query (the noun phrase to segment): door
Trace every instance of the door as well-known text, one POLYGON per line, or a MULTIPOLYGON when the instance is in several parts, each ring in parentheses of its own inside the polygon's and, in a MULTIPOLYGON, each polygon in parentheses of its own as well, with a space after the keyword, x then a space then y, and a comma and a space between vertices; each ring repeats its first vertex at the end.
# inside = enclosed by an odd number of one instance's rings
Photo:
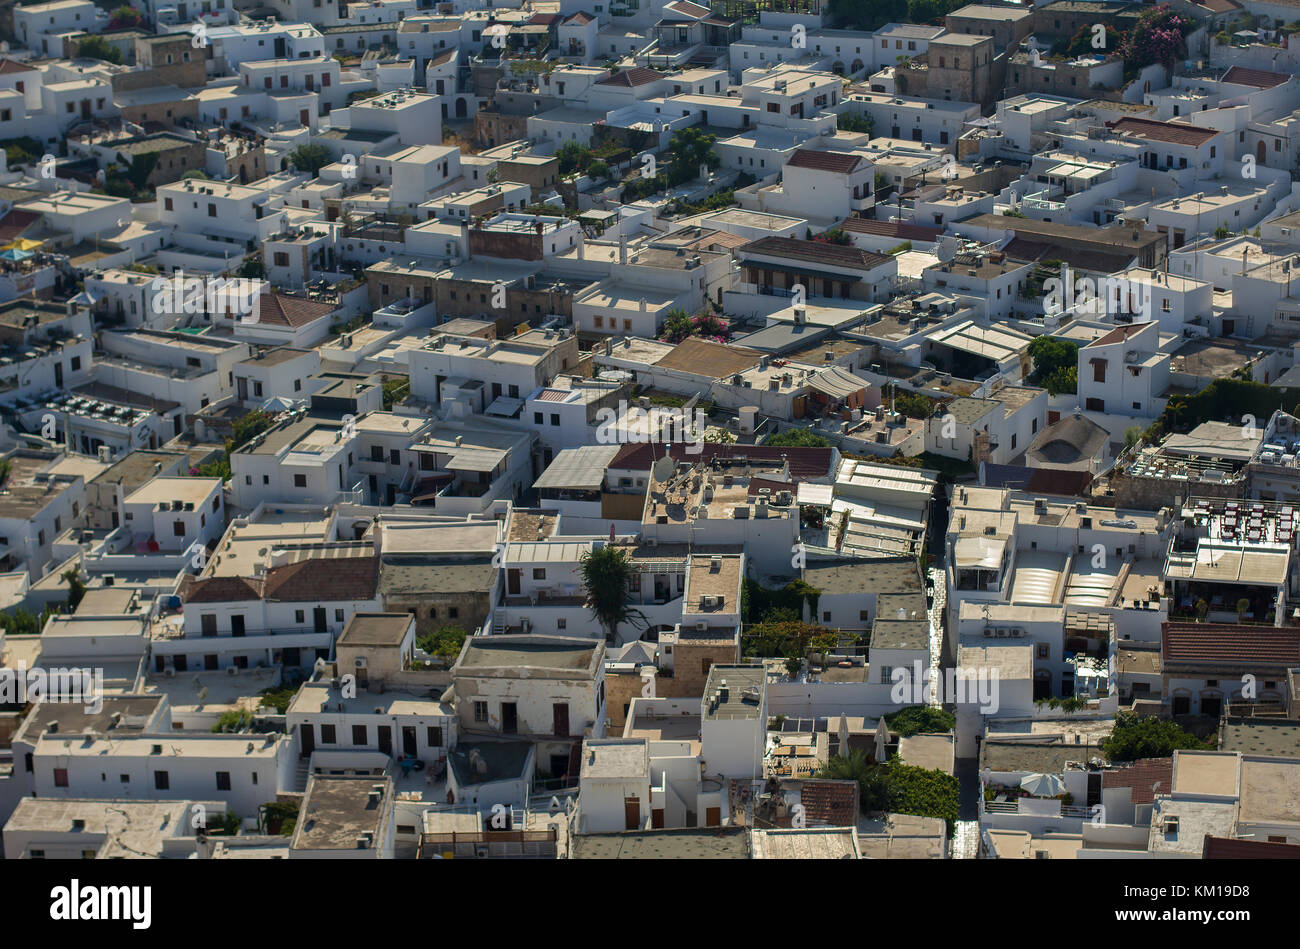
POLYGON ((1211 716, 1217 718, 1220 714, 1222 707, 1222 701, 1221 697, 1215 696, 1202 696, 1200 702, 1200 711, 1202 715, 1211 716))
POLYGON ((1190 698, 1187 696, 1174 696, 1172 704, 1172 713, 1176 716, 1189 714, 1190 709, 1190 698))
POLYGON ((60 362, 54 362, 54 368, 56 387, 62 387, 64 378, 63 367, 60 362))
POLYGON ((391 726, 385 725, 379 725, 377 729, 378 748, 382 753, 391 755, 392 751, 392 731, 391 726))
POLYGON ((327 632, 327 613, 325 607, 318 607, 313 610, 314 622, 314 627, 316 632, 327 632))
POLYGON ((509 568, 507 572, 507 591, 509 595, 516 596, 520 594, 521 569, 517 568, 509 568))
POLYGON ((414 726, 401 726, 403 752, 408 757, 416 757, 417 753, 417 745, 416 730, 414 726))
POLYGON ((569 736, 569 707, 567 703, 555 703, 553 706, 553 732, 556 736, 563 737, 569 736))
POLYGON ((1231 319, 1224 319, 1222 322, 1222 336, 1227 337, 1232 336, 1235 332, 1235 320, 1231 319))
POLYGON ((663 829, 665 825, 665 812, 663 808, 652 809, 652 829, 663 829))
POLYGON ((502 703, 502 729, 504 733, 511 734, 517 733, 517 703, 502 703))
POLYGON ((245 617, 242 615, 235 615, 231 617, 231 628, 233 637, 241 637, 245 636, 245 617))
POLYGON ((640 800, 636 797, 625 797, 625 830, 636 830, 640 828, 640 800))
POLYGON ((187 656, 183 655, 176 655, 173 662, 175 670, 179 673, 187 671, 188 667, 188 663, 187 656))
POLYGON ((314 730, 312 725, 304 723, 300 727, 300 757, 308 759, 314 750, 314 730))
POLYGON ((218 656, 214 654, 207 654, 204 658, 204 669, 210 671, 214 671, 218 669, 218 656))
POLYGON ((706 826, 711 827, 716 827, 720 826, 720 807, 708 807, 706 810, 706 826))
POLYGON ((1267 153, 1265 143, 1261 141, 1257 143, 1256 156, 1258 165, 1264 165, 1265 163, 1267 153))
POLYGON ((282 59, 286 57, 286 43, 284 37, 274 39, 275 58, 282 59))
POLYGON ((300 124, 305 127, 309 127, 309 111, 303 108, 300 112, 300 124))
POLYGON ((550 757, 550 769, 552 778, 561 778, 567 775, 569 768, 569 755, 565 754, 552 754, 550 757))
POLYGON ((201 614, 201 635, 205 637, 213 637, 217 635, 216 614, 201 614))
POLYGON ((248 381, 246 377, 237 378, 237 385, 238 399, 242 402, 247 400, 248 396, 248 388, 247 383, 248 381))

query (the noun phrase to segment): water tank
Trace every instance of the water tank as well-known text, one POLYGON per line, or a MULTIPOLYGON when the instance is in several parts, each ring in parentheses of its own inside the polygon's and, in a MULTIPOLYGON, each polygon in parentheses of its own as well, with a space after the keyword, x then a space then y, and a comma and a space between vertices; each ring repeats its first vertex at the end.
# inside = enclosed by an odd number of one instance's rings
POLYGON ((759 409, 755 406, 741 406, 738 411, 740 433, 747 434, 753 434, 756 426, 756 419, 759 409))

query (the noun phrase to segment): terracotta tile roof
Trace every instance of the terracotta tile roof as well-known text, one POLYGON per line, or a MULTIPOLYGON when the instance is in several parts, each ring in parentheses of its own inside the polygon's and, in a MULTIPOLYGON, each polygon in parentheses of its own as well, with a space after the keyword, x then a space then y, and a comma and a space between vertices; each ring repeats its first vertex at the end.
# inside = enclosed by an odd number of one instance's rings
POLYGON ((633 67, 619 72, 598 81, 597 85, 632 87, 644 85, 661 80, 664 76, 656 71, 640 67, 633 67))
POLYGON ((706 17, 712 12, 709 7, 693 3, 688 0, 676 0, 676 2, 665 4, 663 8, 665 12, 670 12, 698 19, 706 17))
POLYGON ((1148 322, 1137 324, 1128 324, 1120 326, 1110 331, 1088 344, 1085 348, 1093 346, 1103 346, 1122 342, 1134 335, 1140 330, 1152 324, 1148 322))
POLYGON ((807 820, 821 822, 833 826, 857 826, 857 814, 858 787, 855 781, 804 781, 801 790, 801 800, 807 820))
POLYGON ((1250 86, 1262 89, 1269 89, 1283 84, 1290 80, 1290 75, 1261 70, 1251 69, 1233 65, 1222 78, 1223 82, 1250 86))
POLYGON ((287 602, 366 600, 374 598, 378 587, 379 569, 379 558, 374 556, 321 559, 308 559, 271 568, 267 571, 264 590, 264 599, 287 602))
POLYGON ((868 234, 898 238, 899 240, 934 241, 943 233, 942 229, 910 223, 851 217, 842 221, 840 227, 847 232, 868 234))
POLYGON ((549 26, 560 22, 564 19, 558 14, 548 13, 537 13, 530 17, 527 23, 531 25, 540 25, 549 26))
POLYGON ((889 261, 890 257, 850 246, 790 238, 776 237, 764 237, 738 248, 743 253, 758 254, 844 267, 871 269, 889 261))
POLYGON ((1300 845, 1265 841, 1266 840, 1228 838, 1205 835, 1203 842, 1202 859, 1300 859, 1300 845))
POLYGON ((38 71, 33 67, 25 64, 18 61, 5 58, 7 59, 0 59, 0 75, 38 71))
POLYGON ((798 149, 786 165, 798 168, 805 168, 847 174, 858 168, 862 163, 861 157, 843 153, 806 149, 798 149))
POLYGON ((566 23, 574 23, 585 24, 593 21, 594 17, 582 11, 579 11, 563 21, 566 23))
POLYGON ((760 351, 692 337, 676 345, 673 350, 655 364, 658 369, 666 368, 695 373, 715 378, 721 378, 750 369, 758 365, 763 355, 760 351))
POLYGON ((190 582, 187 590, 182 590, 182 599, 188 603, 213 603, 258 600, 262 598, 262 582, 260 578, 226 577, 211 577, 190 582))
POLYGON ((1219 663, 1233 668, 1254 665, 1294 666, 1300 664, 1300 629, 1228 624, 1167 622, 1162 625, 1162 660, 1166 665, 1174 663, 1219 663))
POLYGON ((296 328, 307 325, 336 311, 338 307, 334 305, 275 293, 263 293, 259 300, 259 323, 285 325, 296 328))
POLYGON ((1153 803, 1155 793, 1168 794, 1172 788, 1173 758, 1140 758, 1127 767, 1108 769, 1102 772, 1102 790, 1126 787, 1130 789, 1130 799, 1133 804, 1153 803))
POLYGON ((6 244, 15 241, 30 227, 40 220, 41 216, 40 212, 34 212, 16 208, 12 208, 0 221, 0 243, 6 244))
POLYGON ((1241 9, 1241 5, 1233 0, 1196 0, 1197 5, 1212 12, 1218 13, 1241 9))
POLYGON ((1130 117, 1126 117, 1112 123, 1106 123, 1117 133, 1131 135, 1148 140, 1171 144, 1201 146, 1221 133, 1217 130, 1200 128, 1189 125, 1130 117))

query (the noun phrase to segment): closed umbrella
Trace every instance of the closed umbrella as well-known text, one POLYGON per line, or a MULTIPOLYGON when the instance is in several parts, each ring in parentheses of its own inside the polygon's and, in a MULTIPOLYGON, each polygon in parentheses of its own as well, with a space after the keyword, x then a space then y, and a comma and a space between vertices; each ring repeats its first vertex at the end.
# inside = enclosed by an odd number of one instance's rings
POLYGON ((1020 787, 1033 796, 1040 797, 1054 797, 1065 792, 1065 785, 1062 779, 1055 775, 1036 773, 1031 773, 1021 780, 1020 787))

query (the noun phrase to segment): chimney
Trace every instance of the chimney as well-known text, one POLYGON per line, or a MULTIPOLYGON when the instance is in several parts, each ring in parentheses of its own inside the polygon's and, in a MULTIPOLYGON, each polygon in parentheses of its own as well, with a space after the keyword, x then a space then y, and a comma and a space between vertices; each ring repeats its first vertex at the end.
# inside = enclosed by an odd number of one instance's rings
POLYGON ((383 538, 382 523, 378 521, 374 522, 373 537, 374 555, 377 559, 382 553, 382 542, 383 538))
POLYGON ((627 252, 626 235, 620 235, 619 240, 619 265, 626 265, 627 261, 627 252))
POLYGON ((577 259, 581 261, 585 259, 585 241, 579 241, 576 248, 577 254, 577 259))

